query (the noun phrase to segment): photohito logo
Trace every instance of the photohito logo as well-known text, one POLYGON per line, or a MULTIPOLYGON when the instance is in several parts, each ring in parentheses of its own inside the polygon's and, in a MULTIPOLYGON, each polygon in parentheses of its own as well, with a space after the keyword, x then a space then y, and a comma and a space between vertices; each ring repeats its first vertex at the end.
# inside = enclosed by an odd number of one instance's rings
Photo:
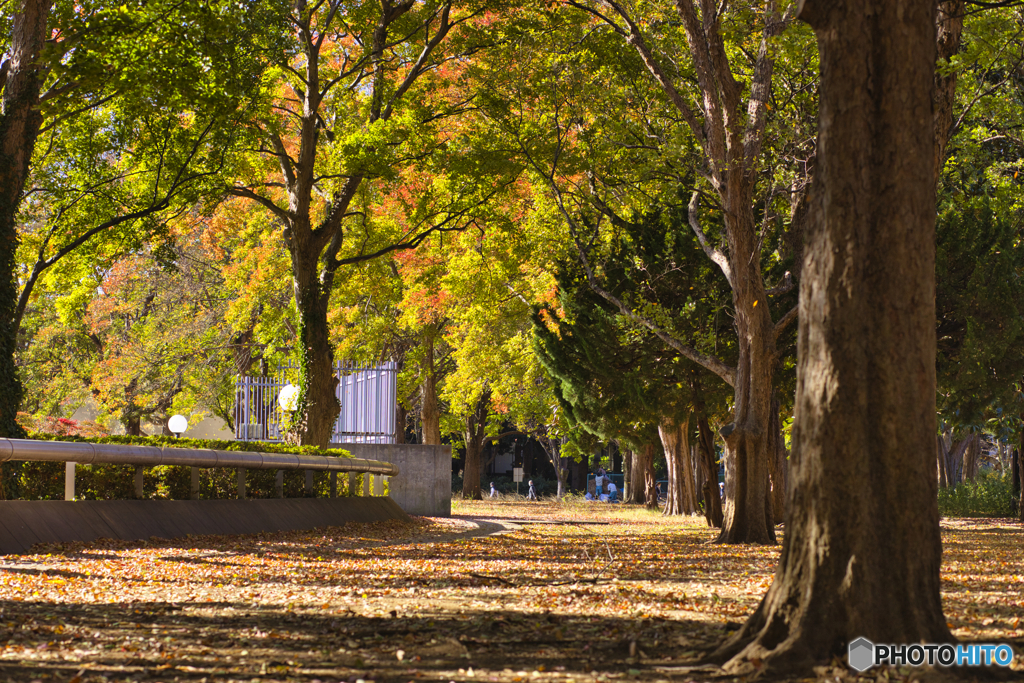
POLYGON ((861 637, 848 644, 848 664, 853 669, 861 673, 877 665, 905 665, 918 666, 926 664, 946 666, 983 666, 988 665, 1009 666, 1013 659, 1013 649, 1007 644, 972 644, 968 645, 934 644, 890 645, 875 644, 865 638, 861 637))

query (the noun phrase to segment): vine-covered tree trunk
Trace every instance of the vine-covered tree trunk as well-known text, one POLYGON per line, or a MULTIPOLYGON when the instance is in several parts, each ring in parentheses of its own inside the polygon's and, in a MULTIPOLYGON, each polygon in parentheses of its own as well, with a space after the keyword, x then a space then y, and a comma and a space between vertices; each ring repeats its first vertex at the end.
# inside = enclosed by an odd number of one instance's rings
POLYGON ((490 392, 485 390, 478 400, 474 411, 467 416, 463 434, 465 442, 465 456, 463 480, 463 497, 476 500, 482 499, 481 488, 481 458, 486 435, 486 427, 489 408, 490 392))
POLYGON ((697 513, 696 489, 690 452, 688 419, 681 421, 664 419, 658 427, 666 459, 668 471, 668 489, 666 493, 666 503, 663 514, 668 515, 688 515, 697 513))
POLYGON ((752 617, 719 651, 731 673, 754 671, 811 675, 811 666, 845 654, 849 642, 862 636, 876 643, 932 643, 952 640, 941 607, 939 584, 941 550, 933 444, 936 431, 935 392, 934 230, 935 204, 932 91, 935 64, 934 1, 930 0, 805 0, 800 15, 817 34, 821 64, 816 205, 808 229, 800 296, 797 388, 790 473, 792 492, 783 551, 773 584, 752 617))
POLYGON ((299 421, 293 428, 300 444, 326 448, 330 442, 340 410, 340 404, 337 397, 338 378, 335 373, 335 363, 333 346, 330 340, 327 314, 329 293, 321 290, 321 285, 318 281, 315 254, 307 253, 305 259, 312 262, 297 266, 293 257, 293 272, 297 283, 295 296, 299 314, 298 342, 300 395, 295 414, 299 421))
MULTIPOLYGON (((19 293, 16 279, 17 251, 19 243, 17 216, 35 144, 43 118, 38 104, 44 79, 43 69, 39 62, 48 33, 47 23, 51 7, 50 0, 22 0, 14 11, 9 44, 4 58, 5 80, 2 97, 3 112, 0 116, 0 437, 11 438, 24 437, 25 433, 15 420, 23 392, 15 363, 17 336, 16 316, 19 293)), ((0 484, 0 496, 14 493, 13 468, 8 464, 0 473, 8 476, 0 484)))

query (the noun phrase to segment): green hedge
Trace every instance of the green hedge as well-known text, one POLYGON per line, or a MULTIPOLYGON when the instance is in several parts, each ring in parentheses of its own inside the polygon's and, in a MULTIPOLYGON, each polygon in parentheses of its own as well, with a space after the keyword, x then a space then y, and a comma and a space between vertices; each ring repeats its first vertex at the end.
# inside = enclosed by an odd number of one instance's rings
MULTIPOLYGON (((271 443, 196 439, 179 439, 163 436, 148 437, 116 436, 89 438, 35 433, 30 438, 42 440, 225 450, 351 457, 347 451, 336 449, 321 450, 315 447, 271 443)), ((79 464, 76 468, 76 500, 110 500, 135 498, 134 465, 96 464, 79 464)), ((64 498, 65 462, 23 462, 18 469, 17 476, 20 500, 59 500, 64 498)), ((190 499, 191 468, 187 466, 158 466, 144 468, 143 497, 161 499, 190 499)), ((232 468, 211 468, 200 471, 200 498, 235 498, 237 494, 236 470, 232 468)), ((251 498, 276 498, 275 481, 276 470, 248 469, 246 473, 246 495, 251 498)), ((302 470, 285 470, 284 475, 284 497, 303 497, 305 477, 302 470)), ((314 473, 314 494, 318 497, 329 496, 330 481, 328 472, 318 471, 314 473)), ((348 495, 348 475, 338 476, 338 495, 348 495)), ((356 475, 356 491, 362 484, 362 475, 356 475)))
POLYGON ((953 487, 939 489, 938 502, 940 514, 953 517, 1004 517, 1013 515, 1012 494, 1012 483, 1010 477, 982 472, 974 482, 965 482, 953 487))

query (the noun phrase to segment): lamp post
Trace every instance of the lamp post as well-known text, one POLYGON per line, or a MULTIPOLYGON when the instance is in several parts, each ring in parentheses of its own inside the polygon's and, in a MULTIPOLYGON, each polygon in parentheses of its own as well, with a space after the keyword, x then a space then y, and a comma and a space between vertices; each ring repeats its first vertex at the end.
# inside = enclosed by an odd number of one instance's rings
MULTIPOLYGON (((290 414, 296 410, 299 391, 299 387, 288 382, 280 391, 278 397, 278 404, 282 412, 290 414)), ((275 489, 276 495, 280 498, 284 498, 283 470, 277 470, 275 477, 275 489)), ((311 471, 306 471, 305 475, 307 491, 312 487, 311 471)), ((336 473, 332 473, 332 483, 336 482, 336 473)))

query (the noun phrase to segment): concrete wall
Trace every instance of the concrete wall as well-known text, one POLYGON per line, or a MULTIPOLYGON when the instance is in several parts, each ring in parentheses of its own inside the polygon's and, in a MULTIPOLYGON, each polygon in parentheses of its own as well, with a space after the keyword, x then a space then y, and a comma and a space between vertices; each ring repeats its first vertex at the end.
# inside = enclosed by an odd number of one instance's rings
POLYGON ((351 521, 368 522, 408 518, 395 502, 385 497, 345 497, 333 499, 221 500, 195 501, 137 500, 107 501, 0 501, 0 555, 26 552, 38 543, 88 542, 101 538, 140 540, 155 536, 166 539, 184 538, 189 535, 227 535, 310 529, 329 526, 339 526, 351 521))
POLYGON ((358 444, 331 444, 331 448, 340 448, 349 451, 354 458, 372 459, 395 464, 399 469, 399 475, 389 479, 390 485, 389 496, 408 514, 436 517, 449 517, 451 513, 451 482, 452 458, 450 445, 431 446, 426 445, 358 444))

